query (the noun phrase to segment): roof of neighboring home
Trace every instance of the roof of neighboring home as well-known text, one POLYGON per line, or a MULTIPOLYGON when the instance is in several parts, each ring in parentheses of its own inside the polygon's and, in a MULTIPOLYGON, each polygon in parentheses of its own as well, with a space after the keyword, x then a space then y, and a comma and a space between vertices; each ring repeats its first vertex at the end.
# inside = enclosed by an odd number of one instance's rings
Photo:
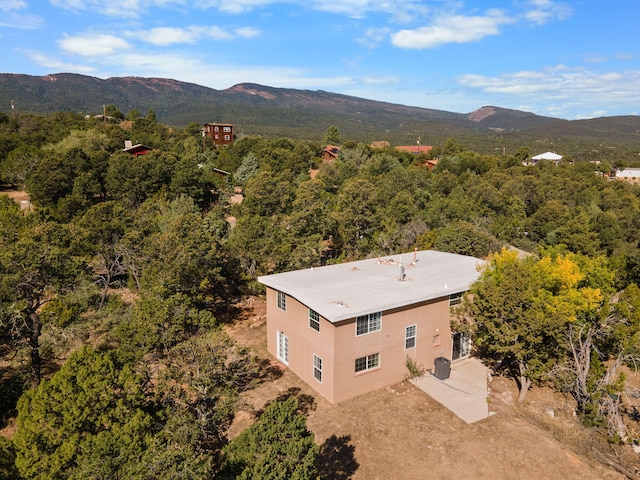
POLYGON ((546 152, 533 157, 532 156, 532 160, 560 160, 564 157, 563 156, 555 153, 556 152, 546 152))
POLYGON ((640 178, 640 168, 626 168, 616 173, 616 177, 629 178, 640 178))
POLYGON ((323 153, 326 153, 335 158, 336 157, 338 156, 340 149, 340 147, 332 145, 328 145, 323 148, 323 153))
POLYGON ((133 155, 143 152, 149 151, 153 149, 152 148, 148 146, 142 144, 130 145, 126 144, 125 148, 123 150, 124 152, 129 153, 133 155))
POLYGON ((409 146, 398 146, 394 147, 398 150, 405 151, 416 154, 423 153, 427 153, 431 151, 433 147, 428 145, 411 145, 409 146))
POLYGON ((366 314, 405 306, 438 298, 467 290, 480 275, 478 267, 486 263, 473 257, 429 250, 424 250, 375 259, 376 258, 258 277, 258 281, 267 286, 291 296, 318 313, 332 323, 366 314), (404 280, 400 281, 402 267, 405 275, 404 280))

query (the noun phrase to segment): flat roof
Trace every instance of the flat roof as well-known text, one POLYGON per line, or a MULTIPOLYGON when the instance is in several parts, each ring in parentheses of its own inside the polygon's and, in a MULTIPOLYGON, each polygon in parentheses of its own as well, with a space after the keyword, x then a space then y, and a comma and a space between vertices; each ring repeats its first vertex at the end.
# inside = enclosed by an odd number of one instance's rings
POLYGON ((259 282, 273 289, 284 292, 315 311, 332 323, 365 314, 397 308, 442 297, 468 290, 471 284, 480 276, 479 267, 485 264, 483 260, 473 257, 430 250, 424 250, 376 258, 262 276, 258 278, 259 282), (400 282, 401 264, 404 269, 404 280, 400 282))

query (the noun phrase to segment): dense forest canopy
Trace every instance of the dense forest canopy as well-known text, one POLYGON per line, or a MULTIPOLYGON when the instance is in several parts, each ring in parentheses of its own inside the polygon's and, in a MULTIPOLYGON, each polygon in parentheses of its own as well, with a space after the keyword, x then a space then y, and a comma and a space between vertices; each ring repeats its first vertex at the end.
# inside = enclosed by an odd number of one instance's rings
MULTIPOLYGON (((615 162, 564 161, 523 165, 531 150, 525 145, 512 156, 476 153, 453 138, 418 156, 389 147, 377 148, 351 140, 343 141, 338 159, 322 162, 322 142, 246 136, 227 148, 215 148, 194 123, 181 130, 158 123, 153 112, 122 114, 110 105, 113 121, 105 122, 68 113, 50 116, 0 116, 0 183, 7 189, 25 189, 33 206, 28 210, 0 195, 0 354, 6 365, 0 375, 1 421, 18 417, 15 437, 0 444, 0 468, 17 478, 207 478, 213 475, 248 478, 277 464, 296 478, 314 478, 316 446, 293 402, 265 410, 265 420, 229 444, 226 435, 242 392, 266 378, 265 366, 249 352, 236 346, 223 332, 216 317, 244 293, 261 293, 257 275, 419 249, 432 249, 488 258, 490 266, 472 290, 477 301, 463 304, 457 327, 473 331, 481 355, 518 380, 524 394, 531 383, 550 383, 574 396, 584 421, 621 442, 635 441, 626 425, 633 417, 608 400, 626 389, 618 368, 637 356, 640 319, 640 186, 607 177, 615 162), (286 437, 267 430, 269 416, 279 417, 293 432, 286 437), (147 155, 133 156, 123 152, 125 139, 153 148, 147 155), (261 452, 256 437, 271 434, 280 447, 261 452), (286 465, 279 460, 298 451, 299 459, 286 465), (88 413, 99 397, 100 417, 88 413), (424 160, 439 159, 433 171, 424 166, 424 160), (241 187, 242 202, 231 202, 241 187)), ((328 126, 326 139, 340 140, 338 128, 328 126)))

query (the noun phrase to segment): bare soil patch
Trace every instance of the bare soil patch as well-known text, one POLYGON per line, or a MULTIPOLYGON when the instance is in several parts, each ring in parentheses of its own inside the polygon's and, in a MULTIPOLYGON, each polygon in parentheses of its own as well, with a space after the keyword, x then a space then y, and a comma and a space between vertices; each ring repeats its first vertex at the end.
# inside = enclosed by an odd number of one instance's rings
POLYGON ((8 188, 0 187, 0 194, 5 195, 14 200, 16 203, 21 204, 21 202, 30 202, 30 197, 28 193, 24 191, 20 191, 13 189, 8 188))
POLYGON ((485 479, 624 479, 623 475, 588 456, 576 453, 559 441, 560 436, 552 434, 547 425, 528 420, 533 417, 552 423, 557 422, 561 431, 579 427, 571 421, 570 408, 563 412, 549 392, 531 393, 527 403, 531 411, 523 415, 514 403, 517 393, 510 382, 500 377, 494 378, 491 385, 490 409, 497 414, 470 426, 407 381, 334 405, 323 399, 291 372, 272 359, 266 349, 266 311, 263 298, 250 297, 237 304, 233 319, 222 319, 226 331, 238 344, 251 347, 256 354, 282 369, 282 375, 245 394, 246 408, 237 415, 229 433, 232 438, 255 421, 255 414, 271 401, 293 395, 297 396, 308 418, 307 423, 321 447, 321 469, 326 478, 337 479, 458 479, 462 478, 485 479))

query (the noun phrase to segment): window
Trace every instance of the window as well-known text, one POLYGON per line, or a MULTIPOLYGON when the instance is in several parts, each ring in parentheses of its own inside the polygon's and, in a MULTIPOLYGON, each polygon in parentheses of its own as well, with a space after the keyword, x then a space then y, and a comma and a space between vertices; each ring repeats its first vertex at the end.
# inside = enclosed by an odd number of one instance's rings
POLYGON ((376 353, 363 357, 355 359, 355 372, 357 373, 370 370, 379 367, 380 363, 380 353, 376 353))
POLYGON ((319 332, 320 330, 320 317, 318 313, 311 309, 309 309, 309 327, 319 332))
POLYGON ((321 383, 322 381, 322 358, 314 354, 313 357, 313 375, 315 379, 321 383))
POLYGON ((449 297, 449 305, 450 307, 455 306, 461 304, 463 295, 463 292, 459 292, 457 293, 451 294, 449 297))
POLYGON ((224 139, 228 141, 229 139, 230 141, 230 135, 226 135, 225 134, 224 139))
POLYGON ((356 335, 358 336, 377 331, 381 330, 381 312, 376 312, 368 315, 360 316, 356 318, 356 335))
POLYGON ((277 308, 283 311, 286 311, 286 295, 284 292, 278 291, 277 294, 277 308))
POLYGON ((214 131, 217 132, 219 131, 219 127, 217 125, 215 128, 214 126, 214 131))
POLYGON ((288 365, 288 356, 289 352, 288 343, 288 338, 282 331, 277 331, 277 349, 276 354, 277 358, 285 364, 288 365))
POLYGON ((405 327, 405 350, 411 349, 416 346, 416 337, 417 325, 413 325, 405 327))
POLYGON ((231 132, 231 127, 223 127, 223 131, 226 132, 231 132))

